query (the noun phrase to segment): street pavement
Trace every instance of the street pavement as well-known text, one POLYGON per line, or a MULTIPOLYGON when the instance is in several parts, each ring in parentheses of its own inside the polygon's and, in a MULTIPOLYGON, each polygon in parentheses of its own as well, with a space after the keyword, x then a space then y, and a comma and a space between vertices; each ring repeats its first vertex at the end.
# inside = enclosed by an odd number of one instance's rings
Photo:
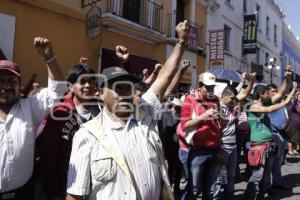
MULTIPOLYGON (((284 185, 293 188, 291 191, 279 190, 272 190, 274 191, 274 195, 266 197, 265 199, 270 200, 282 200, 300 200, 300 156, 289 156, 289 154, 286 158, 286 163, 282 166, 282 170, 284 182, 284 185)), ((246 181, 241 181, 235 185, 235 199, 242 200, 243 198, 243 194, 245 190, 247 183, 246 181)), ((242 173, 245 168, 245 164, 240 164, 241 169, 242 173)))
MULTIPOLYGON (((283 190, 272 190, 274 195, 270 196, 266 195, 265 199, 268 200, 300 200, 300 155, 295 156, 291 156, 287 155, 285 164, 282 166, 283 180, 284 185, 293 189, 289 191, 283 190)), ((244 199, 244 195, 243 195, 247 184, 247 180, 243 180, 242 182, 241 180, 236 182, 235 187, 235 199, 233 200, 242 200, 244 199)), ((245 169, 245 164, 241 162, 240 167, 242 175, 245 169)), ((182 183, 180 187, 182 189, 186 186, 186 182, 182 183)), ((180 199, 180 197, 176 195, 176 199, 180 199)), ((201 200, 201 197, 196 199, 201 200)))

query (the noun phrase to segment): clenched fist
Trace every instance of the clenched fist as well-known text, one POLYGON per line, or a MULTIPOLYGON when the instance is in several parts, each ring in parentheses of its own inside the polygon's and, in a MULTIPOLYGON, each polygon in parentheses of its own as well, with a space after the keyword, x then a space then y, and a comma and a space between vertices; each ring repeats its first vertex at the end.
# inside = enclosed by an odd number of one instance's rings
POLYGON ((40 37, 35 37, 34 40, 34 45, 40 55, 41 54, 44 58, 46 60, 47 60, 53 57, 54 55, 52 48, 51 43, 48 39, 40 37))
POLYGON ((87 65, 88 63, 88 58, 81 56, 79 62, 79 64, 83 65, 87 65))
POLYGON ((128 49, 124 46, 119 45, 115 47, 116 53, 117 58, 119 59, 121 63, 126 63, 128 60, 130 56, 128 49))
POLYGON ((252 72, 254 73, 250 73, 247 78, 248 78, 248 81, 254 81, 256 78, 256 72, 252 72))
POLYGON ((154 65, 156 66, 155 67, 153 73, 159 73, 159 72, 163 66, 162 64, 158 63, 154 65))
POLYGON ((188 21, 187 20, 183 20, 185 21, 179 23, 176 27, 176 31, 179 39, 184 41, 187 42, 189 31, 188 21))
POLYGON ((184 70, 188 69, 188 68, 190 65, 190 61, 188 60, 183 60, 181 63, 182 70, 184 70))

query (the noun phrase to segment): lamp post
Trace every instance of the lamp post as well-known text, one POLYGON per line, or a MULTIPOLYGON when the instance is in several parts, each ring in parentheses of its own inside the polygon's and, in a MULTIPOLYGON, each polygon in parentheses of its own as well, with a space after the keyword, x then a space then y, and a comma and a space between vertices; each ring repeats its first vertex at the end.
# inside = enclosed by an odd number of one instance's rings
POLYGON ((279 64, 276 62, 276 58, 270 58, 268 63, 267 64, 267 69, 270 70, 270 75, 271 73, 270 79, 270 83, 273 84, 273 69, 276 68, 274 69, 279 70, 280 68, 279 64))

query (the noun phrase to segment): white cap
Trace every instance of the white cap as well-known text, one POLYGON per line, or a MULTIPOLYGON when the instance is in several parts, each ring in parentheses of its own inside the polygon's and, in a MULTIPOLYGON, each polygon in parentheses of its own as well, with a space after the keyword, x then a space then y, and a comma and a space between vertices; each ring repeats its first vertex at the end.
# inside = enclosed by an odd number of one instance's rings
POLYGON ((211 85, 216 85, 216 79, 215 75, 209 72, 205 72, 199 75, 199 82, 201 82, 206 85, 210 86, 211 85))

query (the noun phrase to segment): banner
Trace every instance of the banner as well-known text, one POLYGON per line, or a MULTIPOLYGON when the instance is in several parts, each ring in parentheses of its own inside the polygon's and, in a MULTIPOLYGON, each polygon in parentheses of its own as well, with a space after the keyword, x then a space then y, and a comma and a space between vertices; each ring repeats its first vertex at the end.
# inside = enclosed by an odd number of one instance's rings
POLYGON ((244 27, 243 46, 243 54, 254 54, 256 53, 256 49, 257 31, 256 16, 254 15, 245 15, 244 18, 244 27))
POLYGON ((188 47, 197 48, 199 46, 198 43, 198 32, 197 27, 196 27, 192 25, 190 25, 189 28, 190 28, 189 31, 188 39, 187 43, 188 47))
POLYGON ((224 66, 224 30, 212 30, 214 31, 210 31, 210 39, 209 58, 209 64, 210 68, 223 68, 224 66))

